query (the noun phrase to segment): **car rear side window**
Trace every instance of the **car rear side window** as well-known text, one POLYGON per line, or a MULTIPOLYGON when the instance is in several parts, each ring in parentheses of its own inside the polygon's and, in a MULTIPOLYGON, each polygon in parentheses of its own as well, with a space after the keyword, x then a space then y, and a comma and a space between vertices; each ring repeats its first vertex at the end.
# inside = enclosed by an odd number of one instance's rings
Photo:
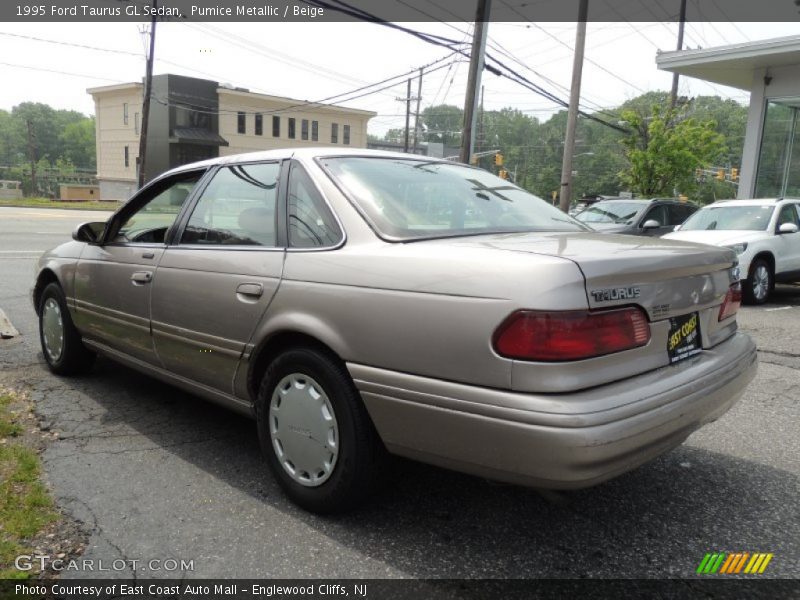
POLYGON ((682 224, 695 210, 692 206, 672 204, 668 206, 669 216, 669 225, 673 226, 682 224))
POLYGON ((280 162, 268 163, 239 165, 220 169, 203 192, 189 220, 181 239, 181 244, 202 245, 233 245, 276 246, 276 204, 280 162))
POLYGON ((290 174, 288 192, 289 246, 295 248, 329 247, 337 244, 342 237, 342 233, 332 214, 321 195, 314 186, 310 177, 300 165, 294 162, 290 174))

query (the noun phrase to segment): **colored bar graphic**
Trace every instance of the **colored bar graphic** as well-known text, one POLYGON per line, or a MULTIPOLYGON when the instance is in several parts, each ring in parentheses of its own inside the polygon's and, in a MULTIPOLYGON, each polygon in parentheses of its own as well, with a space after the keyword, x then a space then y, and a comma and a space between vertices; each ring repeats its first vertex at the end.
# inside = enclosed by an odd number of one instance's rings
POLYGON ((772 553, 752 553, 747 552, 721 553, 713 552, 715 553, 706 553, 696 570, 696 574, 737 574, 742 573, 749 574, 763 574, 767 566, 774 556, 772 553))
POLYGON ((710 553, 706 553, 703 559, 698 567, 696 571, 697 574, 705 573, 705 569, 712 555, 710 553))
POLYGON ((739 573, 742 569, 744 567, 745 563, 750 555, 748 552, 744 552, 742 556, 735 568, 734 572, 739 573))

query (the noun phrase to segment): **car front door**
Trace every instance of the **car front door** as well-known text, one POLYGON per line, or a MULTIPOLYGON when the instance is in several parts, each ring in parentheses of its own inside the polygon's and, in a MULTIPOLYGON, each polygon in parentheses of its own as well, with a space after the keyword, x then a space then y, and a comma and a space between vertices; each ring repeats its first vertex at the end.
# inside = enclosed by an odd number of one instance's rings
POLYGON ((798 215, 798 205, 794 203, 786 203, 781 208, 778 215, 775 231, 776 238, 776 276, 779 280, 783 276, 793 280, 800 279, 800 231, 792 233, 779 233, 780 226, 787 223, 796 225, 800 230, 800 215, 798 215))
POLYGON ((174 176, 154 183, 132 199, 109 221, 100 243, 87 245, 77 265, 75 275, 75 322, 86 338, 150 363, 157 364, 150 331, 150 295, 156 267, 164 252, 167 232, 175 224, 184 204, 204 172, 196 171, 174 176))
POLYGON ((268 306, 280 283, 285 255, 285 232, 277 226, 282 165, 280 161, 221 166, 214 174, 182 221, 173 244, 166 249, 157 270, 152 293, 152 326, 155 348, 164 367, 172 372, 225 393, 232 393, 234 375, 245 348, 256 325, 268 306))

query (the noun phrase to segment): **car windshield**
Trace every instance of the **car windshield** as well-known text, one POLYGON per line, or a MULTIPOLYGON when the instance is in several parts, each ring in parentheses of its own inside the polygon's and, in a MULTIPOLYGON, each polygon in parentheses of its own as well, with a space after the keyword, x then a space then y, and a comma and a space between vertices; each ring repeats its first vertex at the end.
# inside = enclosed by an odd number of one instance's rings
POLYGON ((681 227, 681 231, 696 230, 742 230, 761 231, 766 230, 774 210, 774 205, 763 205, 731 206, 709 206, 698 211, 688 218, 681 227))
POLYGON ((633 219, 644 207, 643 203, 620 201, 615 201, 611 202, 600 202, 593 205, 577 215, 575 218, 584 223, 593 223, 624 224, 633 219))
POLYGON ((379 234, 390 239, 406 240, 500 232, 540 231, 586 231, 590 230, 551 205, 511 183, 482 170, 454 163, 396 158, 372 157, 327 157, 319 160, 325 169, 355 203, 379 234))

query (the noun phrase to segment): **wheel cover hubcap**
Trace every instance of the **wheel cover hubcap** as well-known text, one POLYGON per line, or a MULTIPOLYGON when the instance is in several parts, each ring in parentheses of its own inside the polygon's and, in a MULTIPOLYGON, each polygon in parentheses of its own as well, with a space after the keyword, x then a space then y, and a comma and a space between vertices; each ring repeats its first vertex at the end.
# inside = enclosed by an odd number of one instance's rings
POLYGON ((337 420, 329 399, 321 385, 311 377, 301 373, 293 373, 280 380, 273 393, 269 408, 269 426, 272 446, 279 463, 294 481, 308 487, 315 487, 324 483, 332 475, 339 453, 339 436, 337 420))
POLYGON ((769 287, 769 273, 766 267, 760 264, 754 271, 753 280, 753 293, 756 298, 760 300, 766 297, 769 287))
POLYGON ((48 298, 45 302, 42 314, 42 326, 44 349, 51 361, 58 361, 63 353, 64 339, 64 334, 63 319, 60 307, 57 301, 53 298, 48 298))

